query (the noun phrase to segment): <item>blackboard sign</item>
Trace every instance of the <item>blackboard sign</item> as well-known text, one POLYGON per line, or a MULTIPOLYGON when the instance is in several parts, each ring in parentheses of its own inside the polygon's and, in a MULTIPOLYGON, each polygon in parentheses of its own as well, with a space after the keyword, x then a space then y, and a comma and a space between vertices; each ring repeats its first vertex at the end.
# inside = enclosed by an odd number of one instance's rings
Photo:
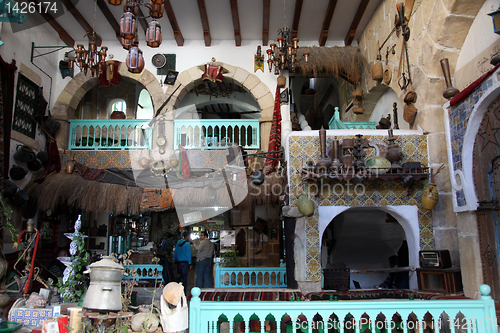
POLYGON ((170 85, 174 85, 177 77, 178 75, 178 71, 168 70, 164 83, 165 84, 170 85))

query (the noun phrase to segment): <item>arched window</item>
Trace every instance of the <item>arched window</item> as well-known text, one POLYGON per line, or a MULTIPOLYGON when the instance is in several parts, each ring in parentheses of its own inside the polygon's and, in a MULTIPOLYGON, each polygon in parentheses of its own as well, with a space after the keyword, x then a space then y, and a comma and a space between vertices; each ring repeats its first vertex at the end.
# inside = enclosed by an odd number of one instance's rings
POLYGON ((137 108, 136 119, 152 119, 154 114, 154 111, 152 102, 151 97, 149 93, 146 89, 142 89, 139 95, 137 108))

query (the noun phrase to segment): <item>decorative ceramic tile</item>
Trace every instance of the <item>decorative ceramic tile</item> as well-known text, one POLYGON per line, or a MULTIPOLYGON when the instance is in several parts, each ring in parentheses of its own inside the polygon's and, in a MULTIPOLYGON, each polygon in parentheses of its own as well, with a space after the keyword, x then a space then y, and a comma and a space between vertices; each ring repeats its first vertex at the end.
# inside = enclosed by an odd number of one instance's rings
MULTIPOLYGON (((404 188, 400 179, 389 181, 375 179, 356 184, 337 181, 332 181, 328 190, 323 189, 320 195, 310 197, 319 206, 376 206, 399 205, 413 205, 418 207, 419 216, 420 244, 421 249, 434 249, 434 242, 430 212, 422 208, 421 199, 424 185, 428 180, 416 181, 408 192, 404 188), (364 191, 355 191, 363 185, 364 191)), ((319 281, 321 276, 320 260, 318 222, 318 211, 316 210, 314 215, 306 219, 306 280, 311 281, 319 281)), ((290 160, 294 162, 289 165, 291 175, 298 172, 297 159, 309 158, 316 162, 320 157, 318 136, 304 137, 289 137, 290 143, 298 143, 294 145, 290 144, 290 160)), ((427 138, 422 135, 411 135, 407 136, 398 136, 396 142, 402 151, 402 164, 406 161, 415 161, 427 165, 428 161, 427 150, 427 138)), ((295 194, 300 189, 304 190, 300 177, 290 177, 290 184, 291 191, 290 200, 290 205, 297 206, 295 194)), ((353 138, 354 136, 337 137, 327 136, 327 152, 331 149, 333 139, 340 140, 347 138, 353 138)), ((364 138, 381 142, 386 142, 387 136, 365 136, 364 138)), ((375 156, 375 149, 367 150, 371 156, 375 156)), ((386 147, 380 146, 380 150, 386 147)))

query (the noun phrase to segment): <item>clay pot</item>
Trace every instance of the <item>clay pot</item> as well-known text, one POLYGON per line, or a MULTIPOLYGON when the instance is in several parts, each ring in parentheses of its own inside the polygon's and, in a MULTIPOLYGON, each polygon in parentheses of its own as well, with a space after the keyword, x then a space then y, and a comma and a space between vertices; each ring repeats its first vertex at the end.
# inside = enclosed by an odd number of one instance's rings
POLYGON ((110 118, 111 119, 126 119, 126 116, 124 112, 120 111, 115 111, 111 113, 110 118))
POLYGON ((27 166, 30 171, 37 171, 41 169, 43 165, 41 161, 37 158, 36 158, 31 161, 27 163, 27 166))
POLYGON ((74 168, 75 167, 74 162, 70 161, 68 161, 66 165, 66 171, 69 175, 70 174, 73 172, 74 168))
POLYGON ((300 212, 304 215, 309 217, 313 215, 315 210, 315 205, 313 201, 306 196, 302 194, 299 196, 298 203, 298 208, 300 212))
MULTIPOLYGON (((1 193, 4 198, 11 197, 17 190, 17 185, 10 180, 8 179, 4 179, 1 193)), ((0 277, 1 279, 1 275, 0 277)))
POLYGON ((22 180, 25 176, 27 174, 27 170, 26 170, 22 167, 15 165, 13 165, 10 170, 9 173, 11 179, 16 180, 22 180))
POLYGON ((138 162, 141 167, 145 168, 150 165, 150 160, 148 159, 149 158, 143 157, 139 159, 138 162))
POLYGON ((11 199, 12 204, 18 207, 24 206, 28 203, 29 197, 27 193, 24 190, 18 189, 11 199))
POLYGON ((18 145, 16 149, 17 150, 13 155, 15 160, 17 161, 26 163, 31 161, 35 158, 35 154, 33 150, 29 147, 24 145, 18 145))
POLYGON ((439 193, 438 193, 436 184, 432 183, 429 183, 427 187, 425 188, 423 193, 422 196, 422 204, 424 208, 430 210, 434 208, 438 202, 439 198, 439 193))
POLYGON ((263 171, 259 169, 256 169, 251 176, 251 179, 252 183, 259 186, 260 185, 264 183, 265 177, 263 171))
POLYGON ((37 153, 36 158, 39 159, 43 166, 49 161, 50 157, 48 153, 44 151, 41 151, 37 153))

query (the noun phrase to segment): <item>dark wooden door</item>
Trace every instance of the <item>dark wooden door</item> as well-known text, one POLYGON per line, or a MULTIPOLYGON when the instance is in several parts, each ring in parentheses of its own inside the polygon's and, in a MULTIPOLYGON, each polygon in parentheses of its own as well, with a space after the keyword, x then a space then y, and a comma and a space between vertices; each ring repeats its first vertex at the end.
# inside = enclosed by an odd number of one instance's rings
POLYGON ((473 159, 473 171, 476 191, 480 207, 477 211, 477 218, 481 256, 481 262, 484 282, 492 287, 492 295, 498 302, 500 299, 500 288, 499 255, 500 246, 499 242, 500 236, 500 210, 500 99, 500 95, 489 107, 483 118, 476 136, 475 141, 473 159))

